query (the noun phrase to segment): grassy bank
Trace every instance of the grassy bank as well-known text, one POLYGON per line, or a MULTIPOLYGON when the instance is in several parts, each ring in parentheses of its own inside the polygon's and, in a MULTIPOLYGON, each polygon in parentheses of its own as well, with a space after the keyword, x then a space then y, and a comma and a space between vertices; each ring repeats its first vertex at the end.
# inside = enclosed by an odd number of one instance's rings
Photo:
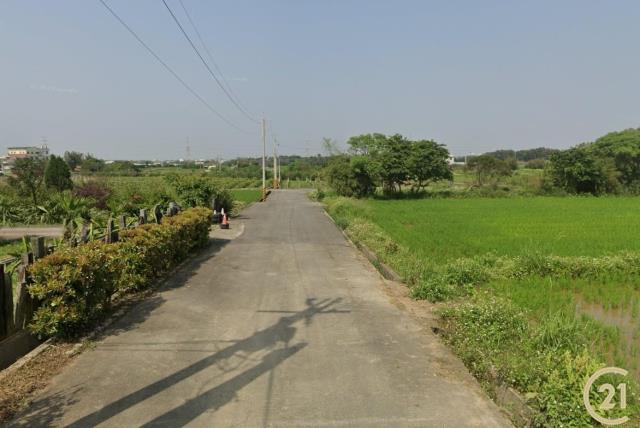
MULTIPOLYGON (((491 395, 497 382, 519 390, 539 412, 534 421, 535 426, 588 426, 595 423, 588 415, 582 402, 582 388, 586 380, 596 369, 605 365, 614 365, 628 369, 635 384, 640 378, 636 361, 640 347, 639 308, 640 251, 636 225, 638 215, 637 200, 632 198, 478 198, 387 201, 326 198, 327 210, 354 240, 366 244, 403 277, 414 297, 438 302, 443 336, 491 395)), ((636 388, 630 389, 627 412, 637 414, 636 388)), ((592 389, 593 403, 605 399, 592 389)))

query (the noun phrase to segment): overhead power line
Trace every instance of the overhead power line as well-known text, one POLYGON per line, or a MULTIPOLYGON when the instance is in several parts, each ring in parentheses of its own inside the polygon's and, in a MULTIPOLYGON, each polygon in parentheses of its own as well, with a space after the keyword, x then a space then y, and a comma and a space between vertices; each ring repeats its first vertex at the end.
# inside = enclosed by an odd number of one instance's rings
POLYGON ((214 114, 228 124, 238 130, 242 132, 248 133, 248 131, 244 130, 221 114, 216 110, 201 96, 178 75, 175 71, 152 50, 137 34, 112 8, 108 6, 104 0, 99 0, 100 2, 123 27, 148 51, 158 62, 192 94, 214 114))
POLYGON ((232 88, 221 69, 218 65, 203 38, 198 28, 192 18, 185 5, 184 4, 183 0, 178 0, 186 16, 198 38, 202 47, 203 47, 209 59, 232 96, 238 103, 241 106, 246 110, 246 109, 235 92, 234 92, 232 88))
POLYGON ((201 61, 209 73, 213 78, 229 99, 238 109, 241 112, 251 121, 255 123, 259 123, 259 121, 254 118, 241 107, 238 102, 234 99, 215 74, 211 69, 208 64, 199 51, 189 36, 186 32, 174 13, 165 0, 161 0, 169 12, 182 33, 189 43, 194 51, 201 61))

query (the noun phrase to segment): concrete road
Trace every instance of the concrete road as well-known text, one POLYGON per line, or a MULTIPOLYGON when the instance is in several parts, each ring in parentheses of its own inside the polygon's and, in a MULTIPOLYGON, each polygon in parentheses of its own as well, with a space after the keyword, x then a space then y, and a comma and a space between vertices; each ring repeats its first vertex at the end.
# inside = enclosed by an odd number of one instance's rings
POLYGON ((371 265, 350 245, 323 212, 319 204, 309 201, 301 191, 275 191, 265 203, 255 204, 243 212, 244 233, 235 239, 218 242, 179 272, 156 296, 149 299, 120 319, 105 338, 73 361, 13 424, 17 426, 126 427, 136 426, 269 427, 491 427, 510 426, 504 417, 432 333, 422 327, 405 312, 392 305, 384 291, 385 283, 371 265))

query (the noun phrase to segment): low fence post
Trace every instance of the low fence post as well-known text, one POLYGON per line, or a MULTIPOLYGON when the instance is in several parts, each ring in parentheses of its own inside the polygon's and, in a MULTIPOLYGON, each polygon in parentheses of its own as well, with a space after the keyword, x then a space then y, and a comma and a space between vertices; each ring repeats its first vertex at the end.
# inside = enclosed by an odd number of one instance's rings
POLYGON ((11 276, 6 271, 6 264, 0 264, 0 313, 1 317, 0 324, 0 337, 7 336, 14 331, 13 312, 13 293, 11 280, 11 276))
POLYGON ((0 339, 4 338, 8 333, 7 319, 5 311, 6 302, 5 304, 6 297, 5 295, 4 272, 4 265, 0 265, 0 339))
POLYGON ((146 224, 147 222, 147 213, 146 209, 140 209, 139 215, 139 219, 138 224, 141 225, 146 224))
POLYGON ((33 251, 33 258, 36 260, 46 256, 45 241, 45 237, 39 236, 41 237, 32 237, 30 238, 32 253, 33 251))
POLYGON ((170 202, 167 209, 166 215, 170 217, 176 215, 178 211, 178 207, 176 203, 174 202, 170 202))
POLYGON ((16 302, 14 316, 15 328, 18 330, 26 328, 29 322, 31 321, 35 307, 34 301, 28 292, 28 285, 30 282, 30 278, 28 272, 28 266, 33 264, 33 255, 30 251, 22 255, 22 263, 18 268, 18 281, 16 289, 16 302))
POLYGON ((162 211, 159 205, 155 205, 154 210, 154 214, 155 220, 157 224, 160 224, 163 216, 162 211))
POLYGON ((122 231, 126 229, 127 227, 126 222, 126 218, 124 215, 120 215, 119 217, 118 215, 118 220, 119 230, 122 231))
POLYGON ((113 219, 110 217, 107 222, 106 229, 105 237, 105 241, 106 243, 110 243, 117 242, 119 237, 118 232, 115 228, 113 219))
POLYGON ((89 238, 88 237, 89 233, 88 226, 87 222, 84 222, 81 229, 80 238, 80 242, 83 244, 87 243, 89 238))

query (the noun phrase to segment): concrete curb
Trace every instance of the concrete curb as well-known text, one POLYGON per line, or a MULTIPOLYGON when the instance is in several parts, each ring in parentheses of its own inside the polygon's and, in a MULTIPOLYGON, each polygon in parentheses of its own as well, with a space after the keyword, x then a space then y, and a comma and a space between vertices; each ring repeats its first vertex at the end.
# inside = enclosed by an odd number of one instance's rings
POLYGON ((354 242, 346 231, 338 226, 330 215, 324 209, 323 213, 332 221, 351 245, 357 248, 370 262, 385 279, 396 282, 403 282, 402 277, 389 266, 382 262, 376 254, 365 245, 358 242, 354 242))
POLYGON ((0 383, 3 379, 19 369, 39 355, 53 345, 54 339, 50 338, 26 354, 9 366, 0 372, 0 383))
MULTIPOLYGON (((536 411, 527 404, 525 399, 520 393, 509 386, 501 383, 496 378, 492 376, 490 382, 495 389, 496 395, 494 401, 509 417, 514 422, 519 426, 524 427, 529 427, 536 412, 536 411)), ((347 232, 336 224, 333 218, 324 210, 324 214, 333 222, 347 240, 363 254, 385 279, 396 282, 403 283, 402 277, 390 267, 382 262, 378 256, 364 244, 353 241, 347 232)))

